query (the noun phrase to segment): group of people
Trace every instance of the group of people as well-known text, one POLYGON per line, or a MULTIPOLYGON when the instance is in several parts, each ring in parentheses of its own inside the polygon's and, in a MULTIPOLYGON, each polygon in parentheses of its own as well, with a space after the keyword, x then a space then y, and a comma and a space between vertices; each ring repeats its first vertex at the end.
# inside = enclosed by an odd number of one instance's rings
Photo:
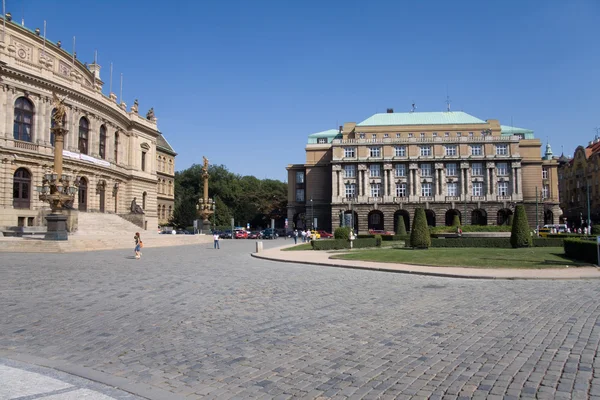
POLYGON ((297 243, 299 237, 301 237, 303 243, 304 243, 311 240, 311 231, 309 231, 305 229, 303 229, 299 231, 295 229, 292 234, 293 239, 295 244, 297 243))

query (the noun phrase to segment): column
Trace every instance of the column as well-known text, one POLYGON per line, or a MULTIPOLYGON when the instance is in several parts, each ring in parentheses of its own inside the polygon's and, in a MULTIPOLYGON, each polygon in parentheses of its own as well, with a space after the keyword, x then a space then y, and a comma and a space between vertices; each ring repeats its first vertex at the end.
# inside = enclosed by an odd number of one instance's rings
POLYGON ((338 171, 337 174, 338 174, 337 178, 338 188, 338 197, 342 196, 344 195, 343 180, 343 173, 342 171, 338 171))
POLYGON ((336 169, 335 171, 336 166, 333 166, 332 169, 332 198, 335 199, 338 195, 338 190, 337 179, 338 173, 336 169))
POLYGON ((382 197, 383 197, 387 196, 389 192, 387 186, 388 182, 387 171, 388 173, 387 169, 384 168, 386 167, 384 164, 383 173, 383 181, 382 194, 381 192, 382 197))
POLYGON ((516 194, 516 168, 513 167, 512 169, 511 186, 511 195, 514 194, 516 194))
POLYGON ((362 195, 361 192, 361 187, 362 183, 361 174, 362 171, 357 166, 356 177, 356 195, 357 197, 362 195))

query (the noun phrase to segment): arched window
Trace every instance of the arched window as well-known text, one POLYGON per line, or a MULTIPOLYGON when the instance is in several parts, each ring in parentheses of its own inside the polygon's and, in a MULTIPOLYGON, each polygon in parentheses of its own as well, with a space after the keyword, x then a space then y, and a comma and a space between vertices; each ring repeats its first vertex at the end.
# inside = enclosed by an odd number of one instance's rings
POLYGON ((173 168, 172 159, 169 159, 169 173, 173 174, 171 173, 173 173, 173 168))
POLYGON ((103 124, 100 128, 99 145, 99 154, 100 158, 105 159, 106 157, 106 151, 105 153, 106 147, 106 128, 103 124))
POLYGON ((86 117, 81 117, 79 124, 79 131, 78 148, 81 154, 88 154, 88 144, 89 126, 89 122, 86 117))
POLYGON ((170 205, 168 208, 168 218, 170 219, 172 216, 172 208, 170 205))
POLYGON ((168 183, 168 194, 171 195, 172 195, 172 183, 170 180, 168 183))
POLYGON ((118 159, 119 138, 119 133, 117 132, 115 132, 114 143, 114 160, 115 164, 117 163, 118 159))
POLYGON ((14 116, 14 139, 23 141, 32 142, 33 128, 33 120, 34 112, 33 103, 25 97, 20 97, 15 101, 14 116))
POLYGON ((164 205, 162 205, 162 219, 166 219, 166 206, 164 205))
POLYGON ((15 171, 14 175, 13 184, 13 208, 30 208, 31 175, 27 169, 20 168, 15 171))

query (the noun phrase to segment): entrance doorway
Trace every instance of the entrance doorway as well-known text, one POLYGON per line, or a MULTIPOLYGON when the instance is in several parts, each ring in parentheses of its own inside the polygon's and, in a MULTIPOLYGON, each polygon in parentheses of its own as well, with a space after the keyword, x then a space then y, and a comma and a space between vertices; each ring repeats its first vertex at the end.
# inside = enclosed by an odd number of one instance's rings
POLYGON ((98 189, 99 197, 99 208, 101 213, 104 213, 105 211, 105 185, 103 184, 101 185, 100 185, 98 189))
POLYGON ((81 211, 87 211, 87 186, 88 182, 86 178, 84 177, 83 176, 80 180, 79 188, 78 193, 78 210, 81 211))

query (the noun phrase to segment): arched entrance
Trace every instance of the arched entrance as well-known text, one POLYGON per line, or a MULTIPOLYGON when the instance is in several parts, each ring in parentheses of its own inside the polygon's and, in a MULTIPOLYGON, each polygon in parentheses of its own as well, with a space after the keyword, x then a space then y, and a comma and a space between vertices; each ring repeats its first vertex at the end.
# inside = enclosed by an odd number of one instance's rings
POLYGON ((378 210, 374 210, 369 213, 368 218, 368 230, 384 230, 384 216, 382 212, 378 210))
POLYGON ((402 217, 403 218, 405 227, 407 232, 410 230, 410 215, 408 211, 406 210, 397 210, 394 214, 394 232, 398 232, 398 217, 402 217))
POLYGON ((26 168, 20 168, 15 171, 13 179, 13 207, 15 208, 26 209, 30 208, 31 174, 26 168))
POLYGON ((81 177, 79 181, 78 200, 78 210, 81 211, 87 211, 87 202, 88 192, 87 194, 88 186, 88 181, 85 177, 81 177))
POLYGON ((549 209, 544 212, 544 224, 554 224, 554 221, 553 212, 549 209))
POLYGON ((305 213, 298 213, 294 214, 293 219, 294 228, 302 230, 306 228, 305 219, 305 213))
POLYGON ((510 221, 510 216, 514 213, 509 209, 500 209, 497 214, 497 225, 508 225, 510 221))
POLYGON ((346 210, 343 215, 343 220, 344 226, 348 226, 353 227, 354 233, 358 233, 358 216, 356 212, 348 210, 346 210))
POLYGON ((97 192, 99 196, 99 211, 102 213, 106 212, 105 211, 105 198, 106 186, 106 182, 102 180, 102 181, 98 182, 97 192))
POLYGON ((426 209, 428 210, 425 210, 425 213, 427 221, 427 225, 435 227, 436 225, 436 216, 434 211, 430 209, 426 209))
POLYGON ((449 209, 445 214, 445 225, 448 226, 452 226, 454 219, 455 215, 456 217, 457 215, 462 226, 462 221, 461 214, 458 210, 454 209, 449 209))
POLYGON ((472 225, 487 225, 487 213, 485 210, 481 209, 476 209, 472 211, 472 225))

